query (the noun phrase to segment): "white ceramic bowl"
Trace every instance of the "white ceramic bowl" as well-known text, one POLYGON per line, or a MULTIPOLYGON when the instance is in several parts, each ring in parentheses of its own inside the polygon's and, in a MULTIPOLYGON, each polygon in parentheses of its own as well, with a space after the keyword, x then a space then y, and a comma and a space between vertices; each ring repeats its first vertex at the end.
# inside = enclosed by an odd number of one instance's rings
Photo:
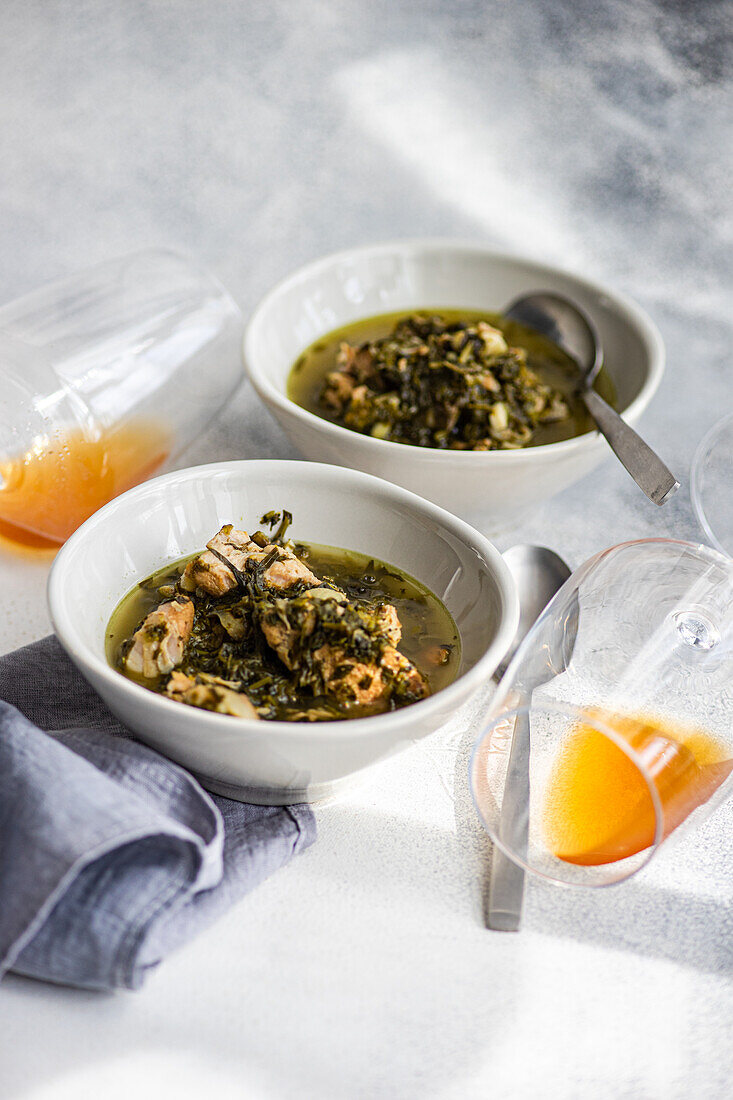
POLYGON ((563 442, 522 450, 485 452, 440 451, 383 441, 337 426, 297 406, 286 395, 288 372, 303 350, 319 337, 352 321, 386 312, 442 307, 499 310, 520 294, 540 289, 564 294, 586 309, 595 321, 603 343, 607 369, 615 385, 625 420, 635 425, 660 383, 665 358, 660 334, 646 314, 632 302, 596 284, 553 267, 478 246, 440 241, 405 241, 358 248, 325 257, 293 273, 273 289, 255 309, 244 338, 244 359, 253 386, 303 456, 366 471, 401 485, 457 513, 474 518, 494 530, 583 477, 611 453, 597 431, 563 442))
POLYGON ((244 461, 208 465, 166 474, 121 495, 92 516, 62 547, 51 570, 48 591, 50 615, 64 649, 121 722, 156 749, 192 770, 213 791, 255 802, 278 804, 321 798, 346 777, 440 726, 475 688, 489 679, 514 636, 518 620, 518 601, 510 573, 493 545, 466 524, 414 495, 368 475, 332 466, 286 461, 244 461), (104 648, 106 624, 121 598, 134 584, 168 562, 198 550, 224 522, 251 528, 265 511, 284 507, 293 512, 295 537, 364 552, 398 566, 429 586, 448 606, 461 633, 462 657, 458 679, 435 695, 395 712, 367 718, 316 724, 239 720, 176 703, 134 684, 108 665, 104 648))

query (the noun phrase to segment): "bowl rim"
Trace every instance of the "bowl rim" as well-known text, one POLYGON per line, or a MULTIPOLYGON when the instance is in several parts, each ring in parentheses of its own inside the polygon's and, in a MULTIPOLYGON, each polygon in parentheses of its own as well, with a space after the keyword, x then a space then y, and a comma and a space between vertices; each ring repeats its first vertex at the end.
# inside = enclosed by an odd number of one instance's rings
POLYGON ((659 386, 665 367, 665 349, 660 331, 649 315, 629 297, 561 266, 548 263, 520 251, 497 249, 478 243, 450 238, 431 237, 396 239, 348 248, 329 253, 305 264, 283 277, 260 299, 250 315, 245 328, 242 347, 244 366, 251 383, 261 399, 337 440, 356 437, 367 448, 376 448, 385 457, 391 452, 394 459, 420 455, 424 462, 445 462, 449 460, 468 466, 487 463, 530 463, 551 456, 570 455, 597 445, 600 439, 599 430, 593 430, 569 439, 532 447, 481 452, 442 450, 379 439, 344 427, 316 415, 290 399, 258 365, 252 351, 255 331, 264 314, 283 292, 333 265, 358 257, 376 256, 391 252, 415 255, 452 252, 467 255, 479 255, 496 264, 522 263, 532 267, 540 278, 544 274, 569 278, 592 294, 604 298, 639 335, 646 351, 647 371, 639 393, 621 414, 629 423, 637 423, 659 386))
POLYGON ((347 484, 353 489, 372 488, 450 532, 473 551, 488 567, 496 583, 501 607, 498 627, 490 643, 473 666, 435 694, 402 708, 384 714, 321 723, 264 721, 268 736, 311 732, 328 741, 346 735, 352 739, 403 728, 406 721, 419 721, 419 716, 440 705, 443 710, 451 698, 459 706, 484 683, 488 682, 515 635, 519 620, 519 599, 510 571, 496 547, 483 535, 464 521, 410 491, 370 474, 331 464, 279 459, 245 459, 209 463, 168 472, 120 494, 85 521, 60 549, 52 565, 47 582, 47 604, 53 628, 63 648, 82 672, 109 685, 111 689, 149 706, 152 714, 171 715, 173 707, 183 722, 200 724, 201 730, 241 729, 243 733, 263 730, 263 722, 240 718, 234 726, 232 717, 182 705, 129 680, 90 650, 86 642, 80 639, 71 617, 64 611, 63 592, 69 566, 77 549, 91 533, 114 517, 122 501, 144 498, 180 481, 187 482, 225 471, 245 470, 251 474, 264 467, 278 467, 285 478, 293 468, 308 468, 309 473, 347 484))

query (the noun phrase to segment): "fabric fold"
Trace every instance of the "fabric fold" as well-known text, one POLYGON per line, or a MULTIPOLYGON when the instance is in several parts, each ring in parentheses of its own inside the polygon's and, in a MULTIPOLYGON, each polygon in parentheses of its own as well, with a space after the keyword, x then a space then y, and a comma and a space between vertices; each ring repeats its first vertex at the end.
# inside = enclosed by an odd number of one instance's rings
POLYGON ((139 988, 147 972, 315 838, 315 820, 309 806, 260 807, 210 795, 186 771, 130 737, 67 658, 55 638, 50 637, 0 659, 0 713, 0 976, 9 969, 37 978, 94 989, 139 988))

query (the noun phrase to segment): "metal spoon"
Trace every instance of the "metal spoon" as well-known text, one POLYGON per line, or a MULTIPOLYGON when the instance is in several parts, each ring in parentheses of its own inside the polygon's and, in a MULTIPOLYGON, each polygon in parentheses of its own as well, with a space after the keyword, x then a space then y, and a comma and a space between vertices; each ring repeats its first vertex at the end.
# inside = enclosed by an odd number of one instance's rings
POLYGON ((603 364, 603 352, 599 336, 591 319, 573 303, 560 295, 544 292, 535 292, 516 299, 504 311, 504 316, 535 330, 553 341, 575 361, 581 374, 578 392, 592 418, 618 458, 644 493, 657 505, 663 505, 679 488, 679 482, 656 454, 601 396, 592 388, 603 364))
POLYGON ((496 675, 502 677, 520 644, 551 599, 571 574, 570 568, 560 556, 549 548, 528 544, 521 544, 510 548, 502 555, 516 585, 520 606, 520 619, 515 636, 503 660, 498 667, 496 675))
MULTIPOLYGON (((571 573, 570 567, 553 551, 540 546, 516 545, 502 554, 517 587, 520 605, 520 618, 517 632, 498 674, 502 676, 510 660, 538 617, 571 573)), ((501 836, 515 852, 526 848, 528 833, 530 731, 528 715, 520 714, 515 723, 507 769, 500 821, 501 836)), ((495 845, 492 857, 487 915, 487 927, 499 931, 517 931, 520 925, 524 891, 525 872, 495 845)), ((534 688, 554 678, 567 664, 571 656, 578 621, 568 623, 562 634, 560 653, 548 662, 544 654, 540 655, 533 677, 534 688)))

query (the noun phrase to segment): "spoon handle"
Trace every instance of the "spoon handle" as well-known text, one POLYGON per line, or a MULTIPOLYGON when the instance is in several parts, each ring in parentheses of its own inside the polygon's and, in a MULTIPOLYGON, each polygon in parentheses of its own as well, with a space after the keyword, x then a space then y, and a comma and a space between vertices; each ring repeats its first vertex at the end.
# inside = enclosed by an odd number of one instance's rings
MULTIPOLYGON (((518 715, 513 730, 499 824, 499 835, 508 848, 521 858, 526 858, 529 832, 530 777, 530 725, 528 712, 518 715)), ((488 928, 498 931, 519 931, 523 904, 525 871, 495 846, 492 856, 487 923, 488 928)))
POLYGON ((600 395, 594 389, 585 389, 582 394, 587 409, 614 452, 634 480, 651 501, 661 506, 679 489, 679 482, 658 456, 600 395))

